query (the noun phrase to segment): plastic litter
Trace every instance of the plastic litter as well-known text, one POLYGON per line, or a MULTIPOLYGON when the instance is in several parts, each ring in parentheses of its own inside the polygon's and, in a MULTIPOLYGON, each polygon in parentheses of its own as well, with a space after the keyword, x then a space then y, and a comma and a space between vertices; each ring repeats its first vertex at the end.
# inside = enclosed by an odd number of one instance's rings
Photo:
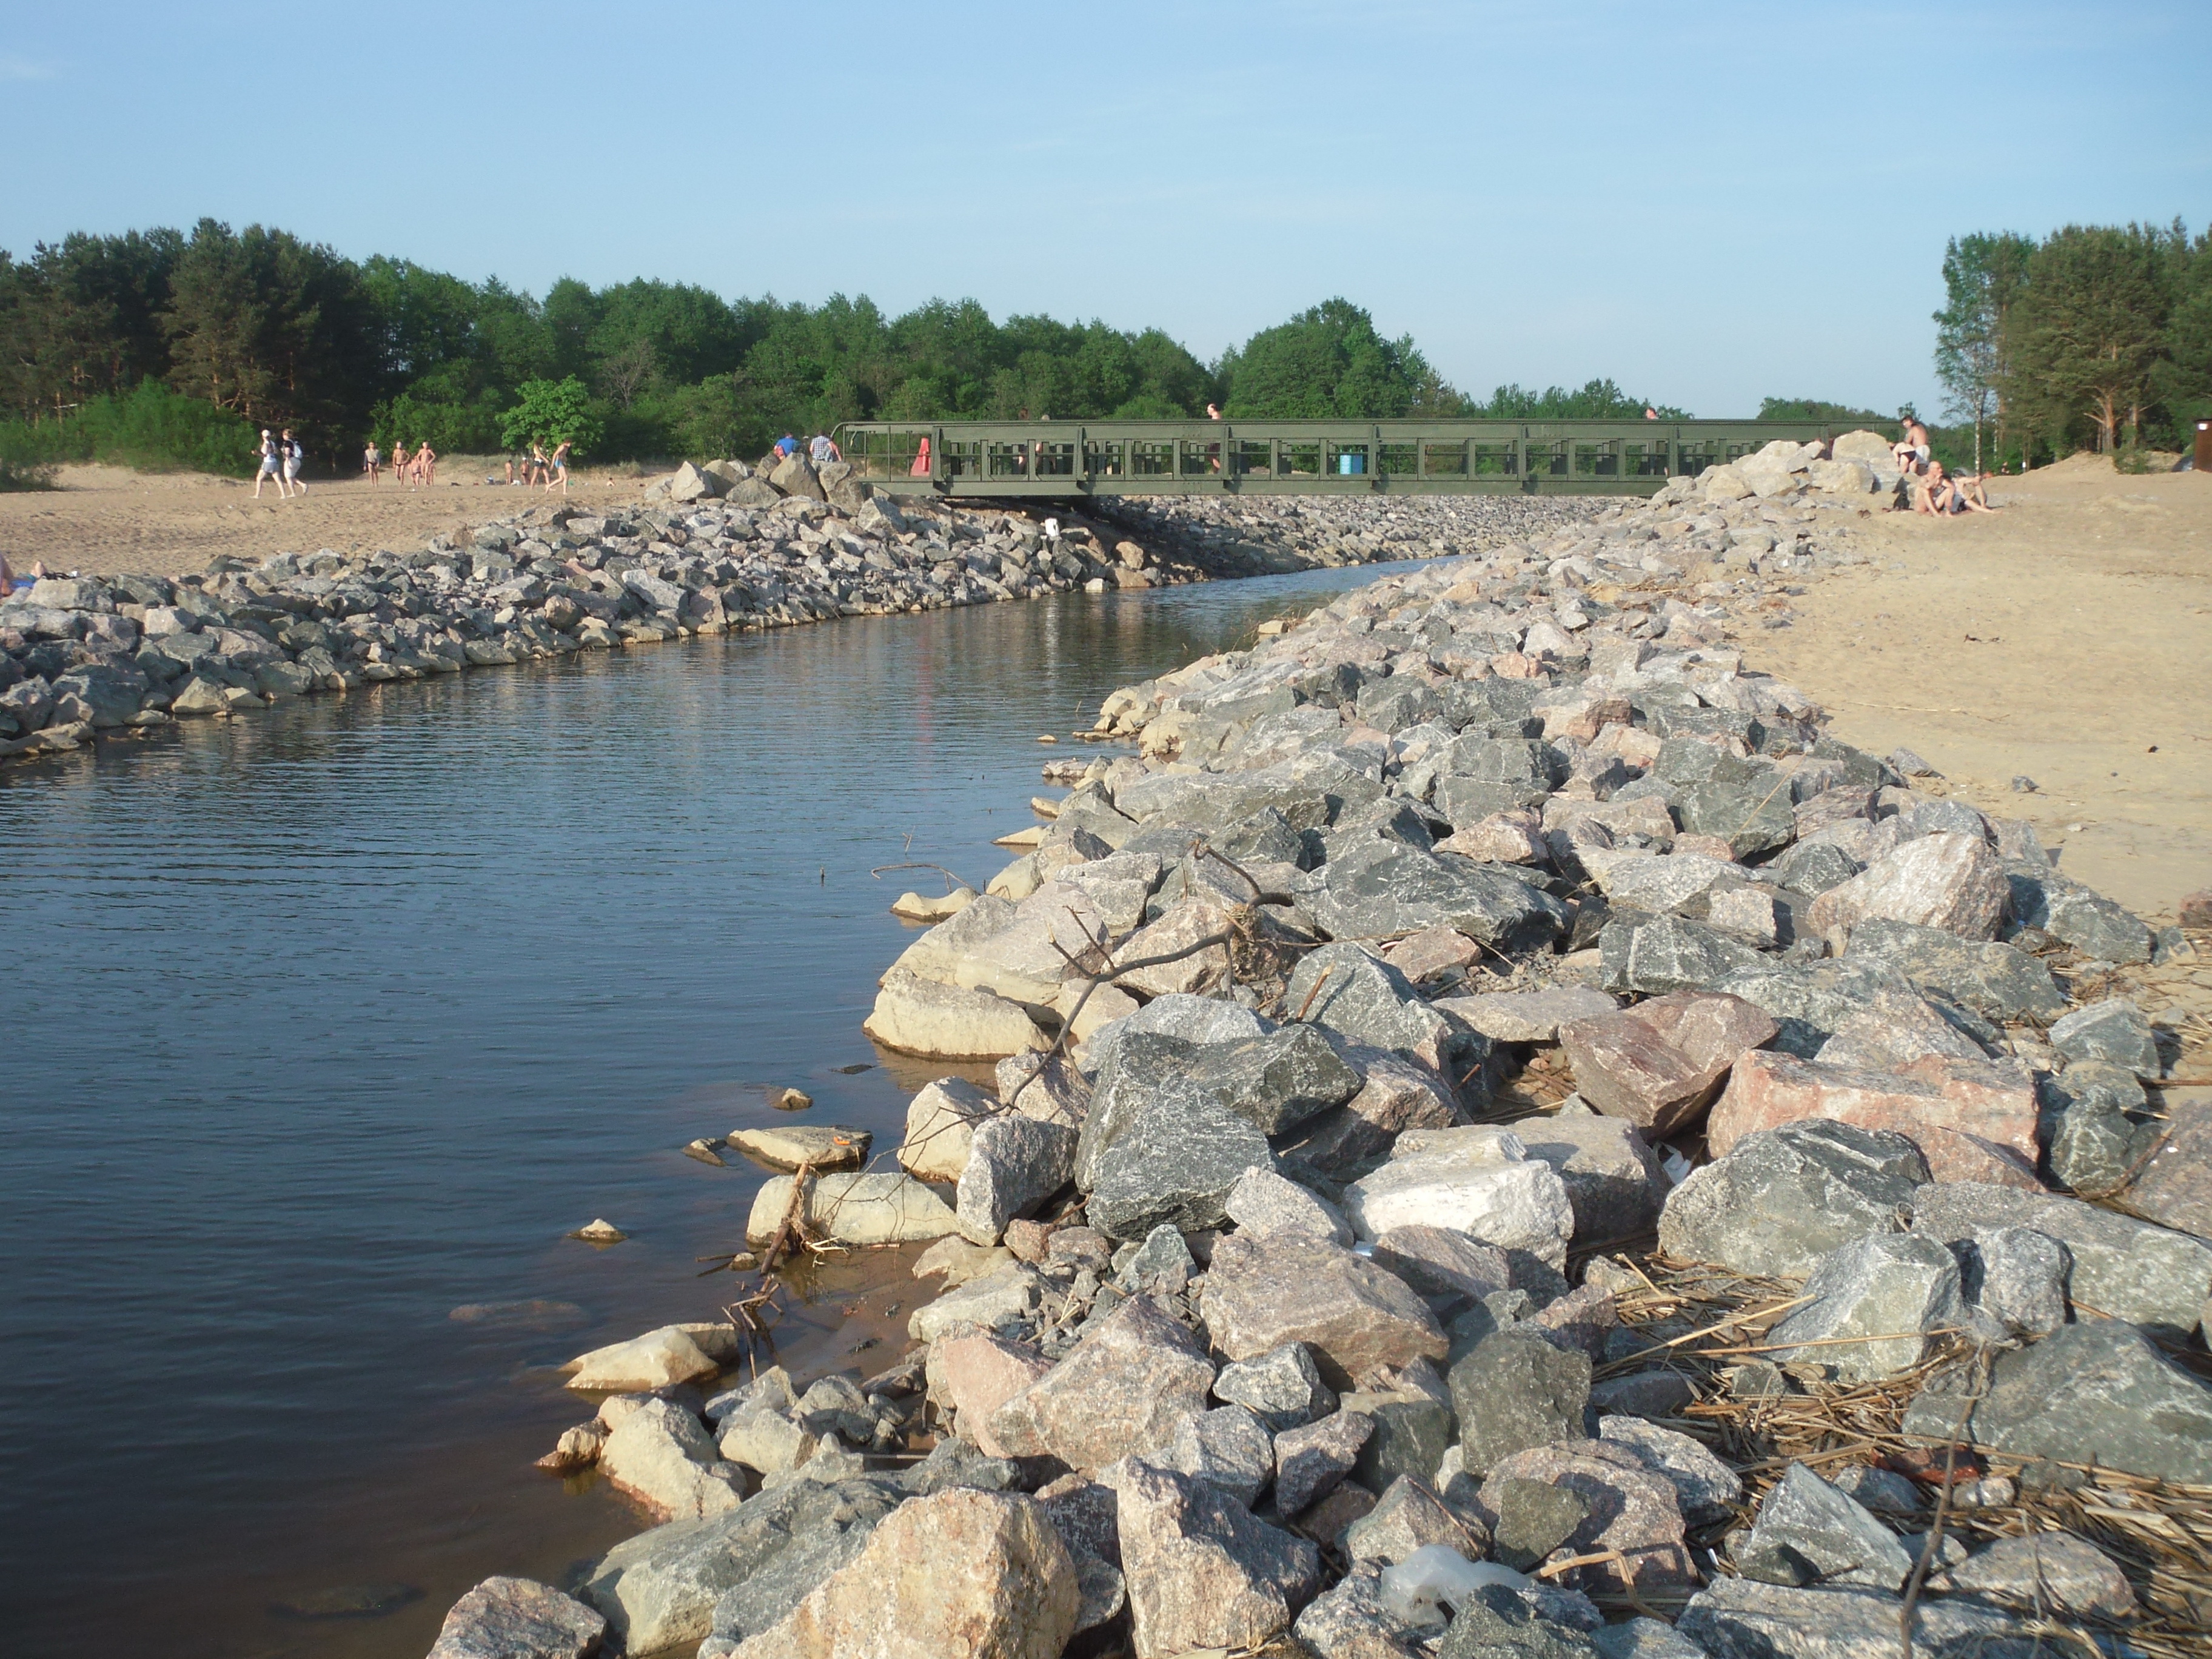
POLYGON ((1528 1577, 1494 1562, 1472 1563, 1448 1546, 1434 1543, 1417 1549, 1402 1562, 1384 1570, 1378 1583, 1378 1595, 1382 1606, 1398 1618, 1419 1626, 1445 1623, 1445 1607, 1455 1609, 1474 1589, 1496 1585, 1522 1592, 1534 1583, 1528 1577))

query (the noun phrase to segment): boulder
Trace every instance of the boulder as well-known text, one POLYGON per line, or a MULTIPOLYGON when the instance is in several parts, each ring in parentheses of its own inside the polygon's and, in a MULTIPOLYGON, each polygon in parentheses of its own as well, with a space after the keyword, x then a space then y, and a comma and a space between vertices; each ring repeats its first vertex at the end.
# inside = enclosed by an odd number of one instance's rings
POLYGON ((1959 1267, 1949 1249, 1912 1234, 1870 1234, 1841 1246, 1821 1259, 1806 1282, 1803 1293, 1811 1300, 1788 1314, 1764 1339, 1777 1363, 1815 1364, 1846 1383, 1870 1382, 1912 1369, 1933 1354, 1941 1332, 1960 1329, 1965 1318, 1959 1267))
POLYGON ((570 1362, 568 1388, 584 1392, 643 1393, 714 1376, 719 1369, 718 1362, 703 1351, 693 1335, 682 1326, 667 1326, 629 1340, 593 1350, 570 1362))
POLYGON ((1066 1126, 1018 1116, 1002 1116, 982 1123, 974 1131, 969 1158, 957 1184, 956 1212, 961 1235, 977 1244, 995 1243, 1012 1218, 1030 1212, 1067 1182, 1073 1172, 1079 1132, 1066 1126))
POLYGON ((2041 961, 2006 944, 1970 941, 1943 930, 1893 921, 1869 919, 1855 927, 1845 966, 1853 962, 1893 969, 1914 984, 1929 988, 1994 1021, 2051 1020, 2064 1013, 2069 1004, 2041 961))
POLYGON ((2087 1541, 2065 1531, 2045 1531, 1997 1539, 1948 1573, 1948 1590, 2027 1613, 2122 1623, 2132 1622, 2140 1610, 2130 1583, 2112 1559, 2087 1541))
POLYGON ((1274 1451, 1270 1436, 1254 1413, 1240 1405, 1229 1405, 1187 1417, 1180 1423, 1168 1448, 1156 1460, 1159 1465, 1208 1482, 1249 1507, 1274 1477, 1274 1451))
POLYGON ((2015 860, 2007 866, 2013 919, 2019 926, 2036 928, 2093 959, 2122 964, 2144 963, 2152 959, 2154 943, 2151 931, 2139 918, 2087 887, 2061 876, 2047 865, 2032 866, 2015 860))
POLYGON ((1352 1471, 1374 1426, 1372 1419, 1362 1413, 1339 1410, 1312 1423, 1277 1433, 1274 1442, 1277 1509, 1284 1516, 1297 1516, 1333 1490, 1352 1471))
POLYGON ((1648 1469, 1665 1478, 1674 1487, 1680 1513, 1691 1524, 1704 1525, 1726 1518, 1741 1498, 1743 1486, 1741 1479, 1698 1440, 1634 1416, 1603 1416, 1600 1422, 1600 1439, 1610 1445, 1623 1447, 1636 1455, 1648 1469))
POLYGON ((1515 1591, 1491 1582, 1474 1589, 1458 1606, 1449 1628, 1434 1650, 1440 1659, 1597 1659, 1598 1650, 1589 1633, 1546 1617, 1515 1591))
POLYGON ((1408 1132, 1401 1136, 1391 1160, 1344 1189, 1346 1215, 1361 1237, 1370 1240, 1392 1229, 1411 1226, 1447 1227, 1509 1251, 1522 1249, 1558 1268, 1564 1266, 1567 1240, 1573 1235, 1573 1213, 1564 1182, 1547 1162, 1530 1158, 1517 1135, 1495 1127, 1478 1127, 1408 1132))
POLYGON ((1303 1125, 1284 1150, 1322 1172, 1340 1179, 1364 1172, 1388 1155, 1399 1134, 1408 1128, 1444 1128, 1462 1124, 1466 1118, 1450 1084, 1434 1069, 1400 1054, 1346 1045, 1364 1079, 1358 1093, 1343 1107, 1319 1115, 1303 1125))
MULTIPOLYGON (((2136 1328, 2116 1320, 2090 1318, 1996 1358, 1986 1392, 1966 1413, 1966 1437, 1972 1442, 2016 1457, 2080 1462, 2090 1452, 2102 1467, 2191 1484, 2212 1484, 2212 1388, 2168 1362, 2136 1328)), ((1955 1431, 1965 1401, 1957 1390, 1971 1380, 1954 1375, 1925 1387, 1908 1409, 1902 1426, 1905 1434, 1948 1442, 1955 1431)))
POLYGON ((933 1385, 939 1379, 957 1414, 961 1430, 988 1457, 1009 1455, 990 1431, 990 1419, 1001 1404, 1051 1372, 1054 1364, 1030 1345, 983 1332, 945 1337, 933 1345, 928 1361, 933 1385))
POLYGON ((1775 1038, 1779 1027, 1753 1003, 1724 994, 1686 991, 1657 996, 1634 1007, 1565 1024, 1559 1038, 1573 1068, 1577 1091, 1596 1111, 1627 1120, 1661 1139, 1701 1111, 1737 1059, 1775 1038))
POLYGON ((773 1572, 779 1559, 802 1540, 830 1532, 867 1531, 908 1496, 890 1481, 864 1478, 827 1484, 803 1480, 759 1493, 729 1513, 703 1520, 672 1522, 617 1545, 593 1566, 580 1594, 602 1613, 626 1652, 645 1654, 702 1642, 713 1632, 719 1601, 728 1593, 773 1572))
POLYGON ((1255 1241, 1234 1234, 1216 1243, 1199 1309, 1216 1348, 1231 1360, 1250 1360, 1294 1340, 1307 1345, 1327 1382, 1340 1389, 1379 1367, 1402 1368, 1420 1357, 1440 1361, 1449 1350, 1443 1331, 1407 1285, 1369 1260, 1323 1242, 1284 1237, 1255 1241))
POLYGON ((1352 1043, 1404 1054, 1451 1076, 1487 1056, 1488 1042, 1421 999, 1401 973, 1356 944, 1337 942, 1308 953, 1291 975, 1284 998, 1285 1006, 1300 1013, 1302 1018, 1352 1043))
POLYGON ((428 1659, 584 1659, 599 1651, 608 1623, 602 1615, 576 1600, 534 1580, 508 1577, 489 1577, 460 1598, 447 1614, 428 1659))
POLYGON ((1318 1597, 1299 1614, 1293 1627, 1295 1636, 1319 1659, 1424 1659, 1423 1638, 1430 1633, 1384 1606, 1379 1583, 1385 1565, 1378 1560, 1352 1562, 1344 1578, 1318 1597))
POLYGON ((1442 1545, 1470 1559, 1479 1559, 1486 1551, 1489 1541, 1484 1532, 1447 1507, 1426 1480, 1402 1474, 1389 1483, 1375 1508, 1346 1529, 1345 1553, 1350 1559, 1378 1559, 1398 1564, 1425 1546, 1442 1545))
POLYGON ((1613 997, 1591 988, 1569 985, 1522 992, 1501 993, 1439 999, 1436 1005, 1449 1012, 1474 1030, 1497 1042, 1548 1043, 1558 1041, 1563 1026, 1611 1014, 1617 1006, 1613 997))
POLYGON ((1717 988, 1730 975, 1760 963, 1759 951, 1709 927, 1674 915, 1620 912, 1605 925, 1599 935, 1601 982, 1609 991, 1659 995, 1682 990, 1717 988))
MULTIPOLYGON (((1895 1595, 1872 1590, 1801 1589, 1744 1577, 1717 1577, 1686 1606, 1675 1628, 1712 1659, 1898 1659, 1902 1604, 1895 1595)), ((2051 1644, 2021 1631, 2008 1614, 1955 1598, 1924 1597, 1916 1605, 1912 1626, 1915 1653, 1978 1659, 2031 1659, 2051 1644)))
POLYGON ((957 1077, 945 1077, 927 1085, 912 1097, 907 1111, 905 1133, 897 1154, 899 1164, 921 1181, 948 1184, 959 1182, 968 1165, 974 1133, 981 1124, 1001 1114, 1003 1109, 975 1085, 957 1077))
POLYGON ((1476 1508, 1493 1526, 1504 1524, 1522 1486, 1534 1485, 1571 1494, 1583 1512, 1551 1548, 1577 1555, 1618 1550, 1621 1559, 1583 1569, 1588 1583, 1612 1588, 1647 1587, 1697 1582, 1684 1540, 1684 1522, 1673 1482, 1651 1469, 1635 1448, 1576 1434, 1556 1443, 1528 1449, 1497 1460, 1483 1480, 1476 1508))
POLYGON ((1314 1545, 1260 1522, 1239 1503, 1208 1483, 1133 1461, 1115 1481, 1122 1566, 1127 1585, 1133 1647, 1139 1659, 1169 1659, 1198 1648, 1259 1648, 1287 1631, 1297 1613, 1321 1588, 1321 1563, 1314 1545))
POLYGON ((1012 1456, 1053 1455, 1079 1470, 1094 1473, 1125 1456, 1156 1453, 1168 1446, 1183 1419, 1205 1413, 1215 1371, 1188 1330, 1140 1297, 1131 1298, 1088 1331, 1073 1352, 1045 1376, 1010 1398, 990 1416, 990 1434, 1012 1456))
POLYGON ((1761 1504, 1753 1528, 1734 1549, 1737 1571, 1748 1578, 1790 1586, 1863 1586, 1888 1592, 1901 1589, 1914 1561, 1892 1530, 1862 1505, 1802 1463, 1793 1462, 1761 1504))
POLYGON ((2200 1102, 2169 1101, 2156 1149, 2141 1165, 2124 1198, 2128 1207, 2141 1217, 2202 1239, 2212 1239, 2212 1106, 2200 1102))
POLYGON ((1221 1224, 1229 1194, 1249 1168, 1273 1168, 1273 1158, 1264 1130, 1218 1093, 1192 1079, 1204 1069, 1199 1046, 1163 1035, 1138 1031, 1115 1042, 1102 1062, 1078 1148, 1074 1176, 1089 1196, 1090 1223, 1115 1238, 1139 1238, 1162 1224, 1192 1231, 1221 1224))
POLYGON ((737 1130, 726 1138, 728 1146, 757 1160, 785 1169, 795 1169, 803 1163, 819 1170, 858 1165, 865 1161, 873 1138, 869 1131, 840 1126, 787 1125, 737 1130))
POLYGON ((1212 1389, 1216 1399, 1248 1408, 1271 1433, 1299 1427, 1336 1410, 1336 1395, 1325 1384, 1310 1352, 1300 1342, 1288 1342, 1249 1360, 1233 1362, 1221 1368, 1212 1389))
POLYGON ((1449 1384, 1462 1436, 1462 1466, 1469 1474, 1482 1476, 1517 1452, 1583 1438, 1592 1368, 1587 1355, 1558 1347, 1536 1333, 1510 1327, 1483 1338, 1450 1366, 1449 1384))
POLYGON ((1266 1169, 1255 1167, 1243 1172, 1224 1203, 1224 1213, 1242 1234, 1256 1238, 1285 1236, 1304 1237, 1349 1247, 1353 1242, 1352 1230, 1337 1209, 1308 1188, 1266 1169))
POLYGON ((743 1498, 734 1466, 720 1461, 714 1442, 690 1410, 665 1400, 648 1399, 613 1428, 601 1448, 599 1470, 617 1489, 639 1500, 662 1519, 698 1519, 737 1509, 743 1498))
POLYGON ((1475 1303, 1512 1286, 1512 1276, 1506 1252, 1495 1245, 1485 1243, 1456 1229, 1425 1225, 1411 1225, 1384 1230, 1374 1241, 1371 1259, 1425 1297, 1440 1304, 1475 1303))
POLYGON ((1814 1058, 1846 1023, 1863 1013, 1891 1008, 1918 999, 1907 978, 1893 969, 1868 960, 1799 962, 1767 957, 1722 980, 1714 988, 1750 1000, 1773 1018, 1780 1029, 1771 1047, 1807 1059, 1814 1058))
POLYGON ((1715 1263, 1739 1272, 1783 1277, 1804 1277, 1827 1252, 1865 1234, 1902 1232, 1929 1177, 1924 1158, 1910 1140, 1894 1134, 1815 1119, 1747 1135, 1725 1157, 1696 1170, 1668 1195, 1661 1214, 1658 1239, 1662 1251, 1678 1260, 1715 1263))
POLYGON ((810 1592, 783 1620, 736 1648, 734 1659, 838 1659, 863 1653, 885 1659, 1056 1659, 1075 1631, 1080 1595, 1074 1561, 1039 1504, 1022 1494, 953 1489, 913 1499, 878 1524, 857 1558, 810 1592))
POLYGON ((2111 997, 2074 1011, 2051 1025, 2048 1042, 2070 1062, 2100 1061, 2123 1067, 2142 1078, 2157 1079, 2163 1069, 2150 1024, 2135 1003, 2124 997, 2111 997))
POLYGON ((804 454, 793 453, 778 464, 769 474, 768 482, 785 496, 799 496, 817 501, 827 501, 826 493, 810 460, 804 454))
POLYGON ((1909 991, 1877 991, 1858 1012, 1847 1016, 1814 1056, 1826 1065, 1871 1072, 1899 1072, 1922 1060, 1936 1057, 1978 1061, 1986 1058, 1983 1047, 1948 1019, 1925 999, 1909 991))
POLYGON ((1941 832, 1907 842, 1880 858, 1859 874, 1815 897, 1808 917, 1811 929, 1826 938, 1834 954, 1842 955, 1856 927, 1868 920, 1881 920, 1936 928, 1966 939, 1987 941, 1996 937, 2009 895, 2002 862, 1980 836, 1941 832))
POLYGON ((1391 939, 1442 925, 1507 954, 1542 948, 1566 931, 1567 914, 1561 902, 1495 868, 1398 842, 1377 840, 1355 845, 1322 866, 1318 882, 1304 900, 1317 922, 1336 940, 1391 939))
POLYGON ((1996 1340, 2019 1335, 2033 1339, 2051 1334, 2068 1321, 2066 1283, 2071 1261, 2064 1246, 2048 1236, 2026 1227, 2008 1226, 1978 1232, 1970 1240, 1954 1241, 1949 1248, 1960 1264, 1963 1291, 1996 1340))
POLYGON ((1039 1305, 1041 1280, 1036 1269, 1025 1263, 1015 1262, 966 1281, 920 1308, 908 1317, 908 1334, 916 1340, 931 1342, 966 1325, 989 1330, 1018 1325, 1029 1320, 1039 1305))
POLYGON ((1571 1109, 1571 1101, 1551 1115, 1518 1119, 1504 1127, 1522 1139, 1528 1157, 1550 1164, 1564 1184, 1573 1214, 1573 1237, 1581 1245, 1640 1236, 1655 1228, 1668 1184, 1644 1134, 1625 1119, 1571 1109))
POLYGON ((863 1024, 865 1033, 884 1048, 935 1059, 986 1060, 1049 1046, 1022 1006, 987 992, 935 982, 895 967, 884 975, 872 1012, 863 1024))
POLYGON ((2076 1199, 2021 1192, 1980 1183, 1948 1183, 1923 1188, 1913 1197, 1912 1231, 1951 1246, 2005 1226, 2031 1229, 2063 1243, 2070 1261, 2070 1297, 2107 1316, 2160 1328, 2184 1337, 2197 1327, 2207 1294, 2212 1294, 2212 1246, 2202 1240, 2093 1206, 2076 1199))
MULTIPOLYGON (((853 1245, 869 1245, 933 1240, 959 1231, 958 1217, 939 1190, 901 1172, 830 1172, 808 1177, 799 1213, 800 1224, 810 1236, 853 1245)), ((793 1202, 793 1176, 778 1176, 764 1183, 751 1208, 746 1225, 748 1243, 762 1245, 772 1240, 793 1202)))
POLYGON ((2033 1086, 2022 1069, 1936 1055, 1914 1063, 1903 1073, 1867 1073, 1778 1053, 1757 1053, 1739 1062, 1707 1125, 1708 1146, 1723 1156, 1747 1134, 1808 1119, 1824 1119, 1905 1135, 1920 1148, 1934 1179, 1942 1182, 1980 1181, 2040 1189, 2036 1177, 2038 1112, 2033 1086))

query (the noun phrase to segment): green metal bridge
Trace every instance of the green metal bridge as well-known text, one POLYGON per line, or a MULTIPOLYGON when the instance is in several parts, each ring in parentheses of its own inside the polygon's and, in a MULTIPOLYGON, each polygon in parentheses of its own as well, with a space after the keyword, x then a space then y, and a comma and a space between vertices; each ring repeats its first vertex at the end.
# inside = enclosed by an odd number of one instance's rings
POLYGON ((846 422, 833 435, 860 477, 890 494, 1005 498, 1242 493, 1335 495, 1512 493, 1650 495, 1671 475, 1696 473, 1752 453, 1777 438, 1826 442, 1856 427, 1849 422, 1685 421, 1137 421, 1046 422, 846 422))

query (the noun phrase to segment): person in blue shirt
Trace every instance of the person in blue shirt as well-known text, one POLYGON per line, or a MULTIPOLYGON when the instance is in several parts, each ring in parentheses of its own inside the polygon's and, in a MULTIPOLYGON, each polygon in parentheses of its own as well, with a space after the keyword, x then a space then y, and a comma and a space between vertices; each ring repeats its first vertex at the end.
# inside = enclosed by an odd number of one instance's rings
POLYGON ((797 439, 793 435, 787 434, 777 440, 774 447, 775 452, 780 458, 787 459, 796 453, 799 447, 797 439))

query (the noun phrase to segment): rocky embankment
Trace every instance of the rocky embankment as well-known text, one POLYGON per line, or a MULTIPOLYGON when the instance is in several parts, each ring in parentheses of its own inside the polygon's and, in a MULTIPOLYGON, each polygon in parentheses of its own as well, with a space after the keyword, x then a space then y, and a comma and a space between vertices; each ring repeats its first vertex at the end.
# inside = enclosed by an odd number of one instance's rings
MULTIPOLYGON (((641 509, 612 514, 544 505, 407 553, 278 555, 256 566, 220 556, 198 578, 137 575, 46 577, 0 603, 0 756, 52 754, 161 727, 179 718, 237 713, 296 696, 699 635, 994 602, 1066 591, 1139 588, 1281 568, 1411 556, 1380 503, 1355 503, 1330 538, 1287 538, 1267 551, 1267 563, 1194 543, 1156 549, 1080 516, 909 502, 875 495, 840 462, 819 471, 797 458, 763 472, 736 461, 684 469, 655 485, 641 509)), ((1452 517, 1424 542, 1467 550, 1589 514, 1591 502, 1571 497, 1452 517)))
POLYGON ((1088 764, 1030 849, 885 973, 869 1029, 890 1047, 997 1064, 994 1090, 946 1078, 915 1096, 895 1163, 769 1182, 747 1226, 757 1247, 933 1240, 915 1269, 947 1287, 911 1316, 912 1351, 872 1378, 744 1371, 735 1326, 672 1326, 579 1359, 570 1386, 605 1396, 551 1460, 599 1469, 665 1520, 598 1561, 568 1597, 495 1579, 456 1609, 441 1652, 583 1653, 599 1641, 714 1656, 1310 1653, 1325 1659, 1883 1659, 1901 1652, 2191 1651, 2212 1612, 2212 1401, 2202 1328, 2212 1283, 2212 1109, 2154 1104, 2177 1042, 2114 987, 2192 950, 2064 876, 2027 829, 1952 799, 1919 763, 1836 743, 1802 693, 1747 669, 1724 635, 1764 612, 1763 588, 1684 591, 1712 550, 1808 568, 1853 555, 1804 500, 1832 462, 1789 449, 1528 545, 1428 566, 1347 593, 1272 637, 1109 698, 1098 723, 1143 752, 1088 764))

